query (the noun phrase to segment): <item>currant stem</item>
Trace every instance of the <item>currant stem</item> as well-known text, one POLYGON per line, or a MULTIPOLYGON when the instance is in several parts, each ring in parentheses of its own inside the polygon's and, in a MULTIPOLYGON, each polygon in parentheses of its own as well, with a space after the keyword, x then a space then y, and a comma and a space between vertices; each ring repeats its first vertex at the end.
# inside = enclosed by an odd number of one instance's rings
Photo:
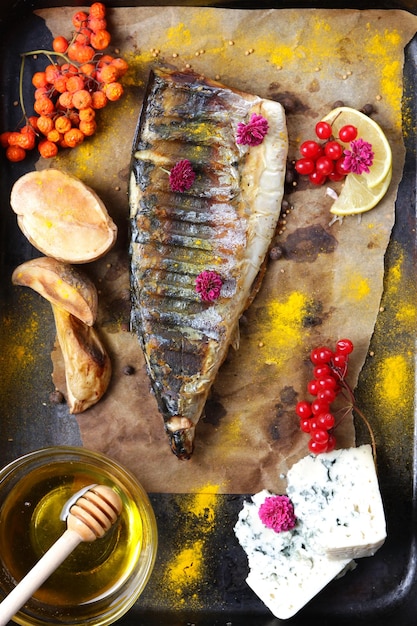
POLYGON ((377 462, 376 445, 375 437, 371 426, 368 420, 364 414, 359 408, 356 404, 353 391, 350 386, 346 381, 343 376, 340 376, 340 382, 344 390, 348 393, 352 411, 356 413, 362 420, 366 426, 370 436, 375 466, 377 462))
POLYGON ((365 424, 368 430, 371 439, 371 443, 374 460, 375 466, 377 465, 377 461, 376 444, 375 437, 371 426, 368 420, 365 416, 363 412, 355 405, 353 405, 352 410, 358 414, 365 424))

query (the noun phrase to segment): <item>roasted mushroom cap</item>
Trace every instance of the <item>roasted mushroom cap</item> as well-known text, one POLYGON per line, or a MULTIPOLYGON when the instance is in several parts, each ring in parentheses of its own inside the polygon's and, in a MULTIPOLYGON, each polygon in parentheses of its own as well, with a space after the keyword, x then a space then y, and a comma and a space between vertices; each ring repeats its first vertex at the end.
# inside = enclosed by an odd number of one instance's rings
POLYGON ((12 274, 12 283, 17 285, 30 287, 56 306, 72 314, 91 327, 94 323, 97 315, 98 299, 96 287, 87 275, 69 264, 49 257, 40 257, 26 262, 18 266, 12 274))
POLYGON ((12 208, 18 216, 18 225, 31 243, 44 254, 59 260, 71 263, 86 263, 102 257, 114 245, 117 235, 117 229, 104 204, 95 192, 76 177, 54 169, 30 172, 19 178, 13 186, 10 200, 12 208))

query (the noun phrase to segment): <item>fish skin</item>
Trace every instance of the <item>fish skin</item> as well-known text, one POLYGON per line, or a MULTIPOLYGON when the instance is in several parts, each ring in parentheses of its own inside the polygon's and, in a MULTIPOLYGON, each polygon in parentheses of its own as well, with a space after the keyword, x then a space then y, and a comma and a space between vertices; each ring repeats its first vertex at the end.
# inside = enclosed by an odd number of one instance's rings
POLYGON ((189 459, 193 452, 195 427, 202 414, 211 387, 230 346, 235 340, 240 316, 250 301, 252 287, 265 260, 278 221, 283 194, 288 141, 284 111, 280 104, 231 89, 194 73, 158 69, 151 72, 133 147, 129 193, 131 237, 131 329, 136 332, 143 351, 151 384, 172 450, 179 459, 189 459), (269 131, 261 145, 253 148, 236 144, 236 124, 248 121, 252 113, 262 114, 269 121, 269 131), (221 274, 223 282, 220 297, 213 303, 202 302, 195 289, 195 278, 206 268, 221 274), (183 193, 170 191, 168 173, 179 159, 189 159, 197 176, 192 187, 183 193))

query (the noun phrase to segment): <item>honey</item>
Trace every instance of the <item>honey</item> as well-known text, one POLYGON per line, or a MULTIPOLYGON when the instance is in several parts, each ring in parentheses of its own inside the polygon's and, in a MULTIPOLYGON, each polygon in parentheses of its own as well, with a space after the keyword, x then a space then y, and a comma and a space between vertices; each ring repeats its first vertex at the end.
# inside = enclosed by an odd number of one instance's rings
MULTIPOLYGON (((137 501, 137 492, 133 495, 116 474, 112 475, 111 468, 89 465, 84 459, 63 455, 64 458, 47 460, 44 455, 43 463, 36 463, 15 482, 9 486, 7 495, 2 494, 0 505, 0 585, 4 596, 13 588, 65 531, 67 526, 62 514, 63 507, 71 497, 85 487, 94 484, 105 484, 115 489, 122 499, 123 507, 119 518, 104 536, 92 542, 81 542, 66 559, 35 593, 25 609, 30 614, 33 610, 53 616, 55 623, 108 623, 94 620, 111 606, 129 600, 134 593, 132 584, 141 586, 137 574, 141 561, 149 562, 144 569, 152 566, 151 550, 149 545, 152 535, 143 503, 137 501)), ((14 482, 8 477, 2 481, 0 476, 0 493, 7 481, 14 482)))

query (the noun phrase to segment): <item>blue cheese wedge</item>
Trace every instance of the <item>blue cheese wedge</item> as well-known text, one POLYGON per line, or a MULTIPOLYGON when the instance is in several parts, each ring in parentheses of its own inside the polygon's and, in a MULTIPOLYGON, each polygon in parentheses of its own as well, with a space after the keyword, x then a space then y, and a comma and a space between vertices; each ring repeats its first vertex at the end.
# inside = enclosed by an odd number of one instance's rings
POLYGON ((311 529, 305 530, 302 523, 298 522, 293 530, 277 533, 263 524, 259 517, 259 507, 271 493, 266 489, 252 496, 252 502, 245 502, 234 529, 237 539, 247 555, 250 572, 245 581, 277 618, 284 619, 291 618, 330 582, 352 564, 351 559, 331 559, 323 552, 318 551, 314 541, 311 541, 311 529))
POLYGON ((289 619, 301 609, 333 579, 355 567, 354 558, 373 555, 384 542, 386 535, 385 518, 370 445, 317 455, 310 455, 302 459, 289 470, 287 477, 287 494, 292 501, 297 522, 292 530, 278 533, 266 527, 259 517, 259 508, 270 494, 266 489, 254 495, 251 502, 245 502, 234 529, 238 541, 247 554, 250 571, 246 580, 248 584, 275 616, 281 619, 289 619))
POLYGON ((293 504, 297 517, 313 532, 318 549, 324 551, 330 558, 358 558, 372 556, 384 543, 386 536, 386 527, 385 516, 371 447, 366 445, 355 448, 336 450, 330 453, 307 456, 295 464, 289 471, 287 477, 287 493, 293 504), (318 518, 320 518, 320 533, 314 533, 318 518))

